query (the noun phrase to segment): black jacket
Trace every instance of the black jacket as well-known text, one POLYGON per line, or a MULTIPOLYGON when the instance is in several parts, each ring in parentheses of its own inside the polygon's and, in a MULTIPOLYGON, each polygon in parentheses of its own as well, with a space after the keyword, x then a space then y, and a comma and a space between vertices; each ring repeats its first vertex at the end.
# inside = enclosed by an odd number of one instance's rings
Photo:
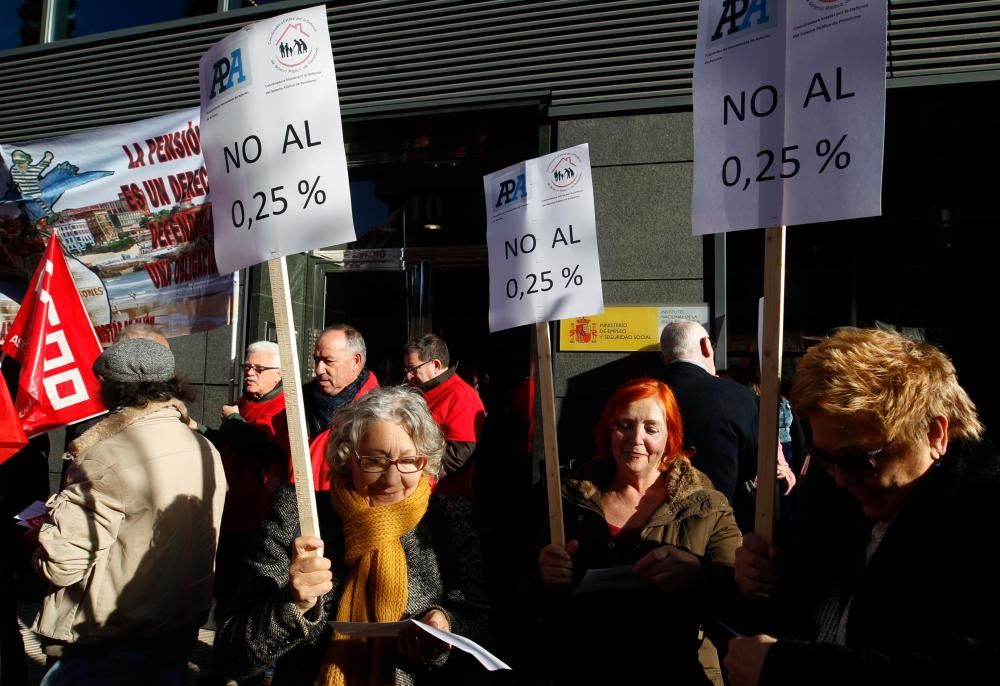
MULTIPOLYGON (((838 576, 845 601, 853 591, 846 630, 846 646, 805 640, 781 640, 771 647, 762 670, 760 686, 778 686, 807 683, 815 686, 969 684, 996 683, 1000 672, 1000 588, 992 562, 1000 520, 1000 458, 990 443, 952 442, 946 455, 916 486, 865 568, 864 557, 872 523, 840 506, 839 522, 831 521, 828 510, 820 522, 805 522, 811 529, 802 546, 790 552, 787 593, 784 597, 786 629, 797 630, 804 639, 813 639, 818 628, 814 618, 831 579, 838 576)), ((830 479, 822 470, 811 470, 805 480, 830 479)))
POLYGON ((697 449, 690 462, 709 477, 715 488, 724 494, 735 507, 738 503, 734 499, 738 489, 756 475, 758 419, 758 410, 754 395, 749 389, 732 381, 715 377, 702 368, 692 363, 678 361, 668 365, 664 380, 676 396, 680 408, 686 445, 697 449))

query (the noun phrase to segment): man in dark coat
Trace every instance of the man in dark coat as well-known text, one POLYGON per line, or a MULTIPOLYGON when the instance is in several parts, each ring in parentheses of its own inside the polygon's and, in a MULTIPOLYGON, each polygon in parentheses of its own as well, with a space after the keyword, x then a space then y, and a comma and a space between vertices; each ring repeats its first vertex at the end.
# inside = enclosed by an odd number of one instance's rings
POLYGON ((747 487, 756 474, 758 419, 757 403, 752 392, 744 386, 716 376, 712 341, 703 326, 694 321, 680 320, 669 323, 662 332, 660 342, 661 352, 667 369, 663 379, 675 394, 680 408, 686 442, 696 450, 690 461, 696 468, 708 475, 717 490, 721 491, 733 504, 742 527, 747 521, 744 514, 752 515, 752 499, 747 487))
POLYGON ((373 372, 366 368, 366 344, 360 332, 346 324, 332 324, 322 331, 314 346, 314 364, 315 378, 305 384, 302 389, 313 470, 315 491, 329 491, 330 483, 325 463, 325 454, 329 436, 328 426, 334 414, 340 409, 379 386, 378 380, 373 372))

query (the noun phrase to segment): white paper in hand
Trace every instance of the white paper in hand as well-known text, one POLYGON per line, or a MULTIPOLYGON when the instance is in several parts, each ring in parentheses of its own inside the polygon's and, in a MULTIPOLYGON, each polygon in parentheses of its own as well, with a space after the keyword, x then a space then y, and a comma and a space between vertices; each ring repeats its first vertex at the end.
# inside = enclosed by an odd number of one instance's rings
POLYGON ((345 635, 359 637, 392 637, 397 636, 402 628, 411 623, 416 625, 429 634, 472 656, 484 666, 488 671, 511 670, 509 666, 497 657, 475 642, 465 637, 439 629, 411 618, 400 622, 384 623, 342 622, 329 622, 333 629, 337 632, 345 635))
POLYGON ((611 568, 591 569, 587 571, 574 593, 579 594, 599 591, 619 589, 642 589, 648 584, 634 573, 631 566, 620 566, 611 568))

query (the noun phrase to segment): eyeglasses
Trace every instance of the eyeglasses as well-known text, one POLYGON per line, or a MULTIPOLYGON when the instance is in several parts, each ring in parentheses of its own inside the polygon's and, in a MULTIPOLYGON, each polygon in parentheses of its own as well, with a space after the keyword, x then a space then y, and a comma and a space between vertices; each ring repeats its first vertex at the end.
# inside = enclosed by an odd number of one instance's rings
POLYGON ((426 456, 405 456, 395 459, 373 456, 363 456, 355 452, 355 458, 361 470, 367 473, 382 473, 387 471, 393 464, 401 474, 409 474, 421 471, 426 467, 428 459, 426 456))
POLYGON ((854 451, 840 454, 835 456, 828 452, 818 448, 810 443, 806 446, 809 454, 816 459, 825 467, 832 470, 835 466, 843 471, 856 473, 865 472, 874 472, 878 470, 878 458, 892 443, 891 441, 880 448, 870 451, 854 451))
POLYGON ((411 374, 415 373, 418 369, 427 364, 428 364, 434 360, 428 360, 414 366, 404 366, 403 370, 405 374, 411 374))
POLYGON ((273 370, 277 370, 281 367, 268 366, 249 364, 242 364, 241 368, 244 372, 248 372, 252 370, 258 375, 259 375, 266 371, 273 370))

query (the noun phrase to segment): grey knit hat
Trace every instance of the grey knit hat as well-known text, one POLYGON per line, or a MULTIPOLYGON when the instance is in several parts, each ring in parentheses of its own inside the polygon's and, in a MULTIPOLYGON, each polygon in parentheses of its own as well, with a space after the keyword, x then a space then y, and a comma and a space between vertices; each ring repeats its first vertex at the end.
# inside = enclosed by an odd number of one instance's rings
POLYGON ((175 359, 173 353, 163 345, 147 339, 136 338, 124 340, 108 347, 96 360, 93 366, 93 372, 103 378, 122 383, 167 382, 175 377, 175 359))

